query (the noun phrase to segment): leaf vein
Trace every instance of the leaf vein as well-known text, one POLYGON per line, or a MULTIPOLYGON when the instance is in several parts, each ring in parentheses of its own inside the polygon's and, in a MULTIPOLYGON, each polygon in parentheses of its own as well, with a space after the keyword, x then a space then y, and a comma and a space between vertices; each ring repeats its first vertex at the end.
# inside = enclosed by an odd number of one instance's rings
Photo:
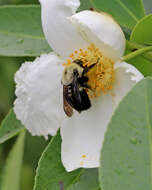
POLYGON ((14 33, 6 31, 4 31, 0 30, 0 33, 4 35, 9 35, 7 36, 11 35, 9 36, 22 37, 32 39, 45 40, 45 38, 41 36, 33 36, 28 34, 18 33, 14 33))
POLYGON ((137 23, 138 19, 126 6, 125 7, 124 2, 123 4, 120 0, 116 0, 117 3, 118 1, 118 5, 119 3, 121 7, 125 10, 127 11, 125 12, 129 12, 128 13, 137 23))

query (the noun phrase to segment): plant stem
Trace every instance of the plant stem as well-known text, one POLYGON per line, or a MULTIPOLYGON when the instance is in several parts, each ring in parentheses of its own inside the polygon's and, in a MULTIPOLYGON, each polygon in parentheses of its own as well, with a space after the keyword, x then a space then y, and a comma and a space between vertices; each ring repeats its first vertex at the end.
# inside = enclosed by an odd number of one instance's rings
MULTIPOLYGON (((134 42, 126 41, 126 45, 128 49, 132 51, 136 51, 145 47, 144 45, 140 45, 140 44, 134 42)), ((152 61, 152 52, 147 52, 145 53, 144 51, 144 54, 142 54, 143 57, 150 61, 152 61)), ((149 45, 148 47, 150 47, 149 45)))
MULTIPOLYGON (((123 61, 127 61, 136 57, 143 54, 148 51, 152 51, 152 46, 147 46, 149 47, 143 47, 137 50, 135 48, 135 51, 123 57, 123 61)), ((150 60, 152 61, 152 56, 150 60)))

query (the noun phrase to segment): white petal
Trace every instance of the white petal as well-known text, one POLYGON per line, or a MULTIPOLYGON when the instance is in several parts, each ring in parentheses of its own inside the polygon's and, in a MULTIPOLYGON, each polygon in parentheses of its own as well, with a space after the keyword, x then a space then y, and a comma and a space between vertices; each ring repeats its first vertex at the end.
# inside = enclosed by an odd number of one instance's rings
POLYGON ((59 54, 60 56, 65 57, 67 58, 73 51, 82 48, 84 48, 89 45, 83 39, 80 35, 75 28, 67 18, 68 17, 72 16, 76 11, 80 4, 79 0, 41 0, 42 14, 42 20, 43 30, 48 42, 55 52, 59 54))
POLYGON ((118 24, 114 21, 112 17, 105 13, 100 13, 92 11, 83 11, 74 15, 70 18, 71 22, 75 25, 81 34, 88 42, 92 42, 93 43, 98 47, 100 48, 104 55, 114 60, 118 60, 123 54, 125 49, 125 38, 123 33, 121 29, 118 24))
POLYGON ((144 76, 133 66, 124 62, 120 63, 116 63, 115 68, 115 82, 112 91, 113 106, 116 107, 120 101, 131 89, 134 85, 142 79, 143 79, 144 76))
POLYGON ((92 107, 88 110, 80 114, 76 112, 74 114, 71 119, 65 121, 61 128, 62 144, 62 160, 63 164, 67 171, 71 171, 73 170, 81 167, 88 168, 98 167, 99 165, 100 149, 101 149, 104 137, 104 134, 107 128, 107 125, 110 119, 112 112, 112 99, 110 93, 109 95, 107 94, 108 95, 103 95, 99 98, 93 101, 92 103, 92 107))
POLYGON ((61 78, 63 67, 61 64, 61 60, 54 54, 52 53, 47 55, 43 55, 39 58, 38 58, 33 62, 27 62, 23 64, 15 76, 16 88, 16 94, 17 98, 14 104, 14 110, 18 118, 33 135, 44 135, 47 139, 48 134, 54 135, 59 127, 64 115, 62 107, 62 91, 61 78))

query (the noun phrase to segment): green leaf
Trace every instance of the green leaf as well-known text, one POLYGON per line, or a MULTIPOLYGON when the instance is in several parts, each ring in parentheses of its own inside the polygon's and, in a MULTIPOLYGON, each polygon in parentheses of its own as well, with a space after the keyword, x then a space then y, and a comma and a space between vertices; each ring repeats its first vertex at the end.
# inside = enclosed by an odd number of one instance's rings
POLYGON ((77 182, 83 171, 83 169, 76 170, 72 172, 66 172, 62 164, 61 159, 61 138, 59 133, 54 137, 53 137, 51 141, 45 150, 39 162, 37 170, 36 175, 34 190, 58 190, 64 186, 64 189, 67 190, 73 184, 77 182))
POLYGON ((40 6, 34 5, 25 5, 17 6, 14 5, 10 6, 1 6, 0 9, 0 56, 38 56, 43 53, 47 53, 50 52, 50 48, 45 39, 42 30, 41 23, 40 6))
POLYGON ((128 94, 119 105, 112 118, 109 124, 107 132, 105 138, 101 155, 100 178, 101 187, 105 190, 151 190, 152 188, 152 87, 152 78, 145 78, 136 85, 128 94))
POLYGON ((98 10, 106 12, 110 14, 116 19, 119 24, 126 27, 130 29, 132 29, 138 21, 139 20, 145 15, 145 12, 142 1, 140 0, 91 0, 95 8, 98 10))
MULTIPOLYGON (((152 44, 152 27, 152 14, 147 16, 146 16, 137 23, 133 30, 131 34, 130 39, 131 42, 135 42, 141 44, 152 44)), ((145 76, 152 76, 152 62, 148 60, 141 55, 134 59, 128 62, 130 63, 137 67, 144 75, 145 76)))
POLYGON ((69 190, 99 190, 98 174, 98 169, 94 169, 96 168, 92 169, 88 169, 84 170, 84 172, 77 183, 73 184, 69 190))
MULTIPOLYGON (((38 56, 44 53, 47 53, 51 51, 51 49, 46 41, 42 30, 41 21, 41 13, 40 6, 38 5, 17 5, 19 6, 12 5, 8 5, 6 6, 0 6, 0 56, 31 56, 29 57, 35 56, 33 57, 38 56)), ((83 0, 82 2, 79 10, 89 9, 91 6, 90 2, 87 0, 83 0)))
POLYGON ((152 76, 152 62, 151 62, 143 57, 144 56, 139 56, 133 59, 128 61, 128 63, 132 64, 133 65, 145 76, 152 76))
POLYGON ((131 35, 130 38, 131 41, 136 42, 142 44, 148 44, 152 45, 152 14, 146 16, 138 22, 133 30, 131 35))
MULTIPOLYGON (((136 57, 128 61, 127 62, 135 66, 145 77, 148 76, 152 76, 152 71, 151 66, 152 68, 152 63, 142 55, 137 57, 136 57)), ((126 55, 130 53, 132 52, 128 49, 127 48, 125 53, 126 55)))
POLYGON ((19 66, 19 64, 17 64, 17 61, 20 62, 22 61, 21 58, 2 57, 1 57, 0 58, 0 122, 1 122, 8 112, 12 105, 12 100, 14 100, 14 74, 18 68, 19 66))
POLYGON ((25 132, 23 132, 18 136, 17 140, 8 156, 4 170, 4 175, 3 173, 2 181, 1 190, 20 190, 19 185, 20 187, 20 175, 22 163, 24 148, 24 142, 25 132))
POLYGON ((91 8, 92 8, 92 4, 91 4, 90 0, 80 0, 81 4, 80 5, 80 9, 79 7, 78 12, 83 10, 87 10, 91 8))
MULTIPOLYGON (((21 178, 20 182, 21 181, 20 185, 20 189, 23 190, 32 190, 33 188, 34 182, 33 178, 34 179, 35 172, 34 167, 33 169, 29 163, 28 165, 26 161, 25 160, 25 156, 24 157, 24 162, 22 166, 21 174, 21 178)), ((25 145, 26 147, 26 143, 25 141, 25 145)), ((25 154, 26 155, 25 153, 24 151, 24 156, 25 154)), ((31 151, 33 150, 32 148, 31 151)), ((30 154, 29 152, 28 154, 30 154)))
POLYGON ((22 124, 21 125, 20 121, 17 120, 15 114, 12 109, 10 111, 2 123, 0 127, 0 144, 4 142, 13 137, 23 130, 24 130, 24 128, 22 124))

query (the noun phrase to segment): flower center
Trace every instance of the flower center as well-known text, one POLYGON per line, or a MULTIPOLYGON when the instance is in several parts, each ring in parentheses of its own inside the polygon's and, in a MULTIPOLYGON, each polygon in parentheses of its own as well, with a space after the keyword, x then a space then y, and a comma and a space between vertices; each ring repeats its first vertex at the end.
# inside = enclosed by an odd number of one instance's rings
POLYGON ((114 62, 110 59, 104 56, 98 48, 93 44, 91 44, 87 49, 83 50, 84 49, 79 49, 79 51, 76 51, 70 55, 70 57, 65 64, 62 65, 66 66, 69 65, 75 61, 76 60, 81 60, 82 63, 84 67, 88 67, 91 65, 96 63, 96 65, 91 69, 89 71, 86 75, 88 78, 88 84, 91 88, 86 90, 90 98, 96 97, 101 95, 101 92, 107 93, 107 91, 112 89, 113 84, 114 80, 114 62))

